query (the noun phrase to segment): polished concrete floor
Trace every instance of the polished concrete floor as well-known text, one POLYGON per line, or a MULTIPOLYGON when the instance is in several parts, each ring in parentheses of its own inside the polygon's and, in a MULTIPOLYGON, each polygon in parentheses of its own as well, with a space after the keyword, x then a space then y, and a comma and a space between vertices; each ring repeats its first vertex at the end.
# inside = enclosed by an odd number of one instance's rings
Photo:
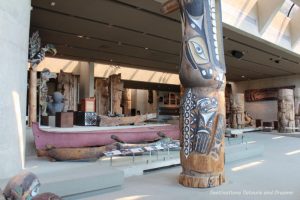
POLYGON ((279 199, 286 200, 300 200, 300 138, 280 136, 276 135, 257 133, 247 133, 251 143, 263 144, 265 148, 263 156, 260 156, 245 160, 231 163, 226 165, 225 169, 226 175, 226 183, 220 187, 207 189, 200 189, 186 188, 178 184, 177 177, 181 170, 180 166, 152 172, 141 176, 135 176, 126 178, 124 184, 120 190, 109 192, 102 194, 81 198, 85 200, 97 200, 101 199, 110 200, 136 200, 145 199, 166 200, 170 199, 174 200, 221 199, 228 199, 233 200, 237 199, 248 200, 258 200, 262 199, 275 200, 279 199))

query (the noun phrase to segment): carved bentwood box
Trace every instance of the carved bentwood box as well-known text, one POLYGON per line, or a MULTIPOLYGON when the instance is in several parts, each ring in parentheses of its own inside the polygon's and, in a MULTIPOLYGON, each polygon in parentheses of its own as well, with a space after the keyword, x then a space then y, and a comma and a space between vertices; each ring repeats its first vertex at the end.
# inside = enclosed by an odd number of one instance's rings
POLYGON ((56 127, 73 127, 73 112, 57 112, 56 115, 55 119, 55 123, 56 127))
POLYGON ((76 116, 75 125, 82 126, 96 126, 97 124, 97 114, 94 112, 76 112, 75 115, 76 116))

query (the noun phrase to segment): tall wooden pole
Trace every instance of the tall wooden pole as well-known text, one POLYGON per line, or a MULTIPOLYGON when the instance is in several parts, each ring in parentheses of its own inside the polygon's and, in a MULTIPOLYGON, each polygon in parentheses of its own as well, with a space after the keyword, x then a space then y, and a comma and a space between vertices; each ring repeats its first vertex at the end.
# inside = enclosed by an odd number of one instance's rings
POLYGON ((37 121, 37 71, 31 68, 30 67, 30 71, 29 88, 29 117, 28 126, 31 127, 32 123, 37 121))
POLYGON ((170 0, 163 5, 163 12, 167 13, 180 8, 182 19, 182 34, 181 67, 179 72, 181 83, 184 88, 184 93, 181 102, 181 115, 182 149, 180 154, 182 169, 179 179, 179 183, 188 187, 199 187, 203 188, 212 187, 220 185, 225 181, 224 174, 224 143, 225 121, 225 98, 224 94, 225 84, 225 72, 226 72, 224 59, 222 25, 220 0, 170 0))
POLYGON ((290 133, 295 131, 295 119, 294 100, 294 91, 291 89, 282 89, 278 90, 278 131, 282 133, 290 133))

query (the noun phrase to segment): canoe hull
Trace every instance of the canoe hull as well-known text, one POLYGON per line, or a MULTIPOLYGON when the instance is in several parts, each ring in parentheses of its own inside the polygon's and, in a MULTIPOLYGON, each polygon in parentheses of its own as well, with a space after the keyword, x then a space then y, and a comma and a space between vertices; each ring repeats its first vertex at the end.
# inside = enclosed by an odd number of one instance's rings
POLYGON ((175 140, 179 140, 179 129, 178 125, 149 126, 145 127, 129 128, 110 130, 81 131, 67 132, 53 132, 47 131, 40 129, 38 123, 33 123, 32 127, 33 135, 34 135, 36 148, 39 150, 47 149, 47 146, 51 145, 55 148, 68 148, 91 147, 102 146, 111 144, 115 142, 115 141, 111 139, 111 135, 117 135, 119 138, 127 143, 141 143, 147 141, 153 141, 159 139, 157 132, 161 131, 167 136, 175 140))

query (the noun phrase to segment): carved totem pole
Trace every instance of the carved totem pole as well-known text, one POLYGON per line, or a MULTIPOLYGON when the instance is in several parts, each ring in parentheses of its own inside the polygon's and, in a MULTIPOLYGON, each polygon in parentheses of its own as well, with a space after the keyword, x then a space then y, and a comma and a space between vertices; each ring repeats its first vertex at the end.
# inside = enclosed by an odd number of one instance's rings
POLYGON ((180 184, 189 187, 199 187, 203 188, 212 187, 220 185, 225 181, 224 174, 224 143, 225 121, 225 98, 224 94, 225 84, 225 72, 226 72, 224 60, 221 12, 220 0, 170 0, 163 5, 163 13, 168 13, 180 8, 182 19, 182 32, 183 36, 182 41, 182 52, 180 73, 180 79, 184 89, 184 94, 181 101, 181 122, 182 138, 181 163, 183 170, 179 178, 180 184))
POLYGON ((280 89, 278 92, 278 131, 282 133, 285 133, 294 132, 295 128, 295 120, 294 103, 294 99, 293 90, 291 89, 280 89))
POLYGON ((245 122, 244 105, 244 94, 242 93, 236 93, 238 94, 231 95, 230 101, 231 105, 230 104, 231 112, 231 119, 230 117, 231 128, 238 129, 244 128, 245 126, 245 122))
POLYGON ((294 96, 295 102, 294 100, 295 108, 295 123, 296 129, 297 127, 299 132, 300 124, 300 88, 295 88, 294 92, 295 92, 294 94, 295 98, 294 96))
POLYGON ((48 116, 47 112, 48 98, 48 89, 47 82, 48 82, 50 78, 55 78, 57 77, 55 73, 52 73, 49 71, 50 70, 45 68, 41 73, 41 75, 39 87, 39 102, 41 110, 41 116, 48 116))

